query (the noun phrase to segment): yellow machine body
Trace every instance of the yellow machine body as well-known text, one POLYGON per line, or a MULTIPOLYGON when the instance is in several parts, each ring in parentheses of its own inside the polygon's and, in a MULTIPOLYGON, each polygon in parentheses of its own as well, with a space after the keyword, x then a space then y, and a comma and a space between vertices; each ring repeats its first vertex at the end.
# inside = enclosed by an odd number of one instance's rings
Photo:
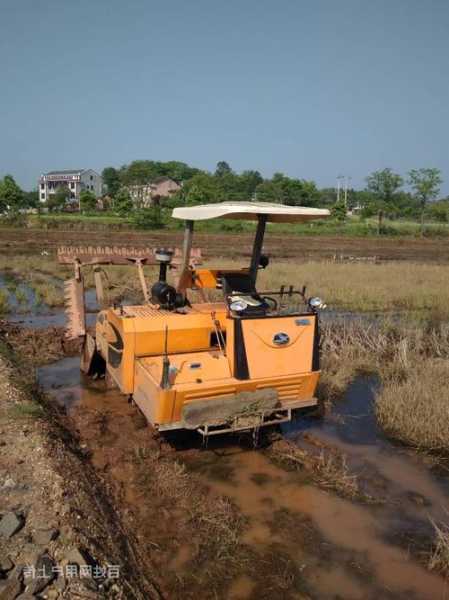
MULTIPOLYGON (((248 406, 255 408, 255 418, 249 423, 259 425, 290 420, 292 410, 316 404, 315 393, 319 375, 317 360, 317 316, 313 314, 277 316, 266 318, 237 319, 229 316, 225 303, 205 303, 194 304, 180 312, 173 312, 150 306, 124 306, 118 309, 110 308, 99 313, 96 326, 96 348, 105 361, 107 372, 124 394, 131 395, 149 422, 161 430, 184 428, 194 428, 209 434, 219 427, 232 430, 248 428, 248 421, 241 422, 241 412, 248 413, 248 406), (251 392, 259 395, 244 395, 231 413, 225 412, 220 423, 222 405, 243 392, 251 392), (168 387, 163 385, 164 358, 169 361, 168 387), (274 400, 266 405, 264 391, 274 400), (279 333, 282 337, 282 345, 274 341, 279 333), (201 416, 191 420, 192 410, 201 416), (221 405, 217 415, 214 411, 214 404, 221 405), (254 406, 253 399, 263 403, 254 406)), ((208 288, 215 284, 216 272, 202 270, 202 277, 208 288)))

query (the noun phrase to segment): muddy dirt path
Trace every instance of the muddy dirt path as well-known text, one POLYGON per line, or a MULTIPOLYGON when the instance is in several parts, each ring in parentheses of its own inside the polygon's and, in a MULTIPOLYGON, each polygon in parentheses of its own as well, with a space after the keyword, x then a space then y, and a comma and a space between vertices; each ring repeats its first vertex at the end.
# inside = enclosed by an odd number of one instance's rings
MULTIPOLYGON (((282 258, 299 260, 328 259, 336 255, 359 257, 371 257, 376 256, 383 260, 407 260, 417 262, 432 262, 441 263, 449 261, 449 239, 440 239, 380 238, 355 238, 332 236, 319 236, 281 235, 268 232, 264 247, 266 252, 273 258, 282 258)), ((82 244, 127 246, 132 245, 144 246, 175 245, 182 247, 182 232, 174 232, 100 231, 96 232, 80 231, 60 231, 1 229, 0 234, 0 252, 25 254, 30 253, 39 254, 43 251, 55 251, 59 245, 78 245, 82 244)), ((196 233, 195 238, 195 246, 201 247, 205 256, 231 257, 236 256, 237 250, 240 258, 248 258, 251 254, 252 235, 248 234, 212 234, 196 233)))
POLYGON ((448 581, 424 568, 432 532, 429 518, 439 521, 445 517, 449 496, 448 473, 435 470, 431 461, 391 444, 377 428, 372 411, 374 380, 360 378, 351 385, 345 396, 325 420, 306 419, 290 424, 281 431, 284 438, 300 446, 311 442, 331 445, 345 452, 351 472, 357 473, 374 499, 370 504, 345 499, 317 487, 307 473, 289 470, 274 462, 268 446, 253 450, 249 438, 222 438, 210 442, 204 449, 196 437, 185 438, 169 443, 153 436, 135 407, 114 390, 105 390, 103 382, 90 382, 79 374, 77 358, 67 359, 40 369, 38 375, 42 386, 65 408, 90 456, 93 465, 105 482, 126 523, 135 533, 150 570, 159 573, 161 587, 167 598, 229 598, 235 600, 258 598, 369 599, 449 599, 448 581), (179 470, 175 480, 165 461, 167 457, 179 470), (231 499, 231 505, 215 510, 224 498, 231 499), (194 482, 194 487, 185 488, 180 482, 194 482), (204 525, 214 520, 209 531, 204 525), (203 494, 195 497, 196 487, 203 494))

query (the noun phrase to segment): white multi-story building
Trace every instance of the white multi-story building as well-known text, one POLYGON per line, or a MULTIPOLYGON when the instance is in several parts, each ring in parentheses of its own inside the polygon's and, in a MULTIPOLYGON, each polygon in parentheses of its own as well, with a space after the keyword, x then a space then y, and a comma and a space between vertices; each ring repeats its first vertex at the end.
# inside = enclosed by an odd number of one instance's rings
POLYGON ((102 194, 102 177, 92 169, 83 169, 79 170, 71 170, 51 171, 40 176, 39 181, 39 197, 41 202, 45 202, 56 192, 58 188, 63 186, 68 188, 70 192, 70 200, 74 203, 79 202, 80 192, 84 190, 88 190, 93 192, 98 199, 102 194))

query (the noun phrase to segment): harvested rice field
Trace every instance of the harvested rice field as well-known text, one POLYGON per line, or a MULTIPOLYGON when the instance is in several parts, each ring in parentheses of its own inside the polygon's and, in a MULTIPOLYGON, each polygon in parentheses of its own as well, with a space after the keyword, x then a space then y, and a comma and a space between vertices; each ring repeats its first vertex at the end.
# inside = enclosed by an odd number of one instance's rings
MULTIPOLYGON (((79 346, 64 339, 63 283, 71 271, 55 262, 58 231, 50 233, 44 255, 30 256, 29 249, 44 242, 32 231, 28 241, 1 238, 4 252, 0 259, 0 432, 0 484, 4 501, 0 510, 0 533, 14 513, 21 527, 9 537, 0 534, 0 590, 14 582, 21 594, 36 583, 17 572, 17 565, 35 566, 45 556, 61 569, 42 588, 49 598, 110 598, 313 599, 447 599, 449 568, 449 317, 449 266, 443 241, 416 240, 373 247, 373 240, 351 240, 331 252, 331 240, 283 241, 271 255, 271 265, 260 273, 259 290, 275 290, 281 285, 307 286, 308 294, 321 296, 328 306, 321 314, 321 378, 318 390, 320 410, 303 410, 290 422, 261 431, 257 439, 247 434, 217 436, 204 445, 196 432, 162 435, 151 429, 136 406, 103 379, 90 379, 79 371, 79 346), (47 502, 34 502, 45 478, 47 502), (94 577, 93 566, 116 566, 94 577), (67 577, 67 565, 78 562, 74 577, 67 577), (42 535, 44 521, 57 533, 42 535)), ((137 274, 124 267, 107 267, 107 298, 140 300, 137 274)), ((217 247, 209 239, 206 264, 222 266, 232 257, 232 245, 217 247)), ((88 323, 92 323, 97 310, 92 273, 86 271, 88 323)), ((154 279, 155 269, 146 268, 146 277, 154 279)))

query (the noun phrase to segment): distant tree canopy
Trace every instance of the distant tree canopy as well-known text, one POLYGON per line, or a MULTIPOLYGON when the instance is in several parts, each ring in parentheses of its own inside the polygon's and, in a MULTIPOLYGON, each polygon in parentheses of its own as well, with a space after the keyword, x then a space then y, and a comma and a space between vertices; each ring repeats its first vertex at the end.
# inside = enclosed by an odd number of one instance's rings
POLYGON ((129 193, 125 188, 122 188, 117 194, 114 201, 114 210, 122 216, 126 216, 133 211, 133 203, 129 193))
POLYGON ((232 170, 228 163, 225 161, 219 161, 216 166, 215 175, 215 176, 220 177, 227 175, 232 174, 232 170))
POLYGON ((49 211, 54 212, 60 211, 64 209, 70 197, 70 192, 69 188, 65 185, 60 185, 57 189, 55 193, 50 195, 47 200, 46 205, 49 211))
POLYGON ((107 167, 103 169, 102 174, 103 183, 106 189, 105 188, 106 193, 112 197, 115 197, 119 190, 122 184, 121 183, 120 175, 116 168, 112 167, 107 167))
POLYGON ((366 178, 367 186, 367 190, 371 195, 367 206, 365 207, 368 212, 376 212, 380 211, 387 212, 395 212, 399 201, 399 191, 404 182, 402 177, 394 172, 389 167, 385 169, 373 172, 366 178))
POLYGON ((24 193, 11 175, 5 175, 4 177, 0 182, 0 212, 4 212, 10 210, 17 210, 24 207, 24 193))
POLYGON ((293 206, 316 206, 319 199, 319 193, 314 182, 301 179, 296 179, 290 178, 281 173, 275 173, 271 180, 267 180, 257 186, 256 191, 257 200, 271 202, 280 203, 293 206))
POLYGON ((95 210, 97 203, 96 195, 92 191, 88 190, 82 190, 80 193, 80 207, 82 211, 91 211, 95 210))
POLYGON ((192 177, 199 172, 199 169, 193 168, 182 162, 176 161, 171 161, 165 162, 146 160, 137 160, 127 165, 123 165, 118 171, 118 176, 120 185, 116 189, 116 177, 114 167, 107 167, 102 173, 106 172, 107 181, 105 182, 108 186, 112 174, 113 186, 116 194, 120 186, 139 185, 143 185, 148 184, 157 178, 163 176, 168 177, 180 183, 192 177))

